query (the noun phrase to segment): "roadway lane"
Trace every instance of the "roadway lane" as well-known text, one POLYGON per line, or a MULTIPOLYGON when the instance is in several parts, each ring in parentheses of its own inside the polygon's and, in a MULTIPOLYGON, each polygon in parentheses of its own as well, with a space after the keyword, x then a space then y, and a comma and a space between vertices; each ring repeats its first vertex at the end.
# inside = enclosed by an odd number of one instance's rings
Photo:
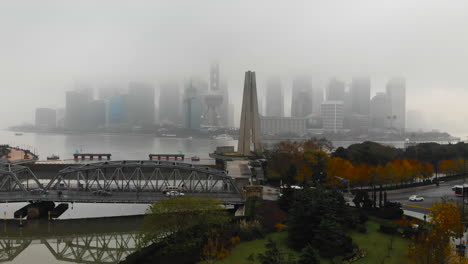
POLYGON ((446 182, 441 182, 439 186, 434 185, 423 186, 419 187, 402 189, 389 191, 387 193, 387 199, 394 202, 399 202, 403 205, 403 209, 417 212, 427 214, 430 208, 435 201, 440 201, 444 198, 458 203, 462 203, 462 197, 456 197, 454 193, 451 189, 454 185, 459 184, 463 184, 463 179, 446 182), (407 199, 412 195, 419 195, 424 197, 424 201, 420 202, 412 202, 407 199))
MULTIPOLYGON (((160 192, 112 192, 112 195, 108 196, 94 195, 89 191, 75 191, 71 190, 69 191, 63 190, 60 196, 57 190, 51 190, 46 194, 34 194, 30 192, 16 191, 18 192, 0 192, 0 203, 13 202, 38 201, 68 202, 83 203, 136 203, 149 204, 169 198, 160 192)), ((221 201, 226 204, 245 204, 244 197, 240 194, 226 193, 185 193, 186 196, 205 197, 213 197, 221 201)))

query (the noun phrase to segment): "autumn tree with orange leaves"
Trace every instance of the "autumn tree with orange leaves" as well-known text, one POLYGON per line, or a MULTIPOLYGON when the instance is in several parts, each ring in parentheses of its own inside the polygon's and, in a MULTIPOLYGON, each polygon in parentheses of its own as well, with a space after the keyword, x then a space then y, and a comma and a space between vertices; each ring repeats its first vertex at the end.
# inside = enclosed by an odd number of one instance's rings
POLYGON ((413 243, 409 246, 408 253, 410 263, 419 264, 441 264, 458 263, 453 261, 453 247, 451 243, 451 238, 459 238, 463 233, 463 227, 461 214, 456 204, 448 201, 443 201, 434 203, 431 209, 429 220, 418 236, 413 238, 413 243))

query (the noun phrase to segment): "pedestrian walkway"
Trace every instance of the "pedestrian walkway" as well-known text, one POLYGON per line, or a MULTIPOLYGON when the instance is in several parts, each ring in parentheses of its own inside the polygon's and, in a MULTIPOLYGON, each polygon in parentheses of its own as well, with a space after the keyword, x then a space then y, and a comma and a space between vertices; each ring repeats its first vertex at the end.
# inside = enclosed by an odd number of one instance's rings
POLYGON ((425 221, 429 221, 430 219, 428 215, 421 213, 413 211, 407 210, 403 210, 404 215, 407 216, 421 220, 425 221))

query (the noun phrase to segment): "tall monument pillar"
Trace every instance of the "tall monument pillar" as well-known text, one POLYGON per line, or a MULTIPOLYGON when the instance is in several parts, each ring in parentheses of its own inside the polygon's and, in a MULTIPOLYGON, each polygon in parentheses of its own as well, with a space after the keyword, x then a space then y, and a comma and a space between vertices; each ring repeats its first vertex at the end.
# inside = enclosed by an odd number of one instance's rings
POLYGON ((240 134, 238 144, 238 153, 246 156, 251 154, 251 142, 254 146, 253 152, 260 154, 262 150, 260 135, 260 121, 259 117, 257 96, 256 83, 255 72, 247 71, 245 74, 245 78, 243 96, 241 116, 240 127, 240 134))

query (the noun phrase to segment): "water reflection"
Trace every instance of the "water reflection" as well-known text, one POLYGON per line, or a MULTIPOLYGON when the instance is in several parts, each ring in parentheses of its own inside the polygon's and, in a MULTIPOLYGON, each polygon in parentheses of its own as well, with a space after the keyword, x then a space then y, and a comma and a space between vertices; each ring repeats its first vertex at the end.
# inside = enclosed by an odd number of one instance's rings
POLYGON ((55 258, 56 260, 74 263, 119 263, 136 250, 137 232, 130 233, 120 233, 98 234, 81 235, 40 239, 18 237, 6 238, 0 238, 0 262, 8 262, 13 260, 32 244, 43 244, 55 258))
POLYGON ((121 217, 117 218, 106 218, 90 220, 74 220, 54 221, 50 222, 44 221, 32 221, 28 223, 22 228, 18 227, 17 221, 4 221, 3 226, 0 223, 0 262, 8 262, 21 263, 26 260, 29 263, 45 263, 53 257, 57 262, 64 263, 118 263, 135 251, 138 239, 138 228, 141 222, 141 217, 121 217), (27 253, 30 247, 35 254, 27 253))

